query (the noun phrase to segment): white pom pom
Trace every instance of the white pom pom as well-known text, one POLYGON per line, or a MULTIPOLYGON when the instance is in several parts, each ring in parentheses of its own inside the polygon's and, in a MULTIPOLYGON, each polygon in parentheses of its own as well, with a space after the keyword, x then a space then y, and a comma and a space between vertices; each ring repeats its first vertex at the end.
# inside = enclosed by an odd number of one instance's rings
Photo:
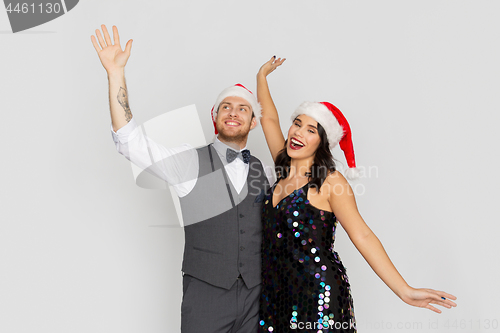
POLYGON ((361 170, 358 168, 348 168, 345 172, 345 177, 350 180, 354 180, 358 179, 361 175, 361 170))

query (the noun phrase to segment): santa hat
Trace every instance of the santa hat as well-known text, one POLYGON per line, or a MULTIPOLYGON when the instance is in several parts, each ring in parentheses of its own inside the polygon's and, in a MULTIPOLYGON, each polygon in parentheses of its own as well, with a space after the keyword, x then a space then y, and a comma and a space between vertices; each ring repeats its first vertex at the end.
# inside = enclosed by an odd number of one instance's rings
POLYGON ((326 133, 331 151, 340 142, 340 147, 343 151, 349 168, 345 173, 347 178, 352 180, 360 177, 360 170, 356 167, 355 158, 350 127, 346 119, 338 108, 328 102, 304 102, 294 112, 291 117, 292 121, 297 117, 302 114, 309 116, 316 120, 323 128, 326 133))
POLYGON ((219 134, 216 127, 216 119, 218 110, 220 104, 225 98, 234 96, 244 98, 250 105, 252 109, 253 113, 258 123, 262 115, 261 108, 260 104, 258 103, 257 99, 253 93, 241 84, 237 84, 227 88, 222 91, 217 98, 215 103, 211 111, 215 134, 219 134))

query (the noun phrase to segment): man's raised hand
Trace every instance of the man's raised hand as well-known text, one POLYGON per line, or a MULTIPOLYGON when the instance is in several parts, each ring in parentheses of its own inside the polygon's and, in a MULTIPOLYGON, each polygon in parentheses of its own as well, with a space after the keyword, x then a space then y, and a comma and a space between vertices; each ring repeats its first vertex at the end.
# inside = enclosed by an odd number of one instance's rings
POLYGON ((97 41, 94 35, 91 36, 92 43, 98 54, 100 60, 108 75, 118 72, 123 71, 130 55, 132 44, 132 39, 127 42, 124 52, 121 48, 117 26, 113 26, 113 31, 114 43, 113 43, 105 25, 101 25, 102 31, 103 29, 104 40, 99 29, 96 29, 97 41))

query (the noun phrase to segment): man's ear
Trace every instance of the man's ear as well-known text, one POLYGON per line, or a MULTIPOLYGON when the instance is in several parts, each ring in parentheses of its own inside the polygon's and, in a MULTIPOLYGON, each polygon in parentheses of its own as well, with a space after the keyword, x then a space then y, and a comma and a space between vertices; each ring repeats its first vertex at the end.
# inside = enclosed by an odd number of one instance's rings
POLYGON ((250 130, 251 130, 257 126, 257 118, 254 116, 253 115, 251 122, 250 130))

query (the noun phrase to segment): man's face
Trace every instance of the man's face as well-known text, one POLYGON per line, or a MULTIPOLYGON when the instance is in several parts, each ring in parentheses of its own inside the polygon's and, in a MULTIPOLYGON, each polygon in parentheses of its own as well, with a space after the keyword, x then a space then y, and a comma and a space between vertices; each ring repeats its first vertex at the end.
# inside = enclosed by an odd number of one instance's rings
POLYGON ((249 131, 257 125, 257 121, 253 115, 252 109, 249 103, 242 97, 231 96, 226 98, 220 103, 216 119, 216 126, 219 133, 219 139, 222 141, 239 143, 243 141, 246 143, 249 131))

